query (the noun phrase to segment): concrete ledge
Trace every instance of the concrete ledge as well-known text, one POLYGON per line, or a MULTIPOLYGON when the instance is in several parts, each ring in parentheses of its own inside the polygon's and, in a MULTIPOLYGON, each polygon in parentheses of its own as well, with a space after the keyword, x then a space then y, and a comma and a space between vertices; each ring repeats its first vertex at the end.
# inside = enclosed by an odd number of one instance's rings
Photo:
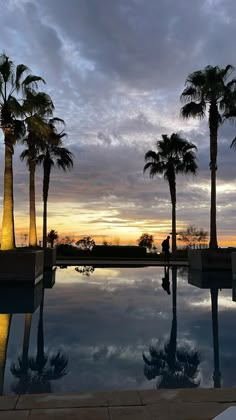
POLYGON ((44 251, 44 269, 51 269, 56 266, 56 248, 46 248, 44 251))
MULTIPOLYGON (((94 268, 105 267, 116 267, 114 268, 122 267, 126 268, 131 267, 135 268, 136 267, 160 266, 161 267, 166 266, 166 263, 164 261, 156 260, 124 260, 109 260, 103 259, 99 260, 87 259, 88 260, 82 259, 65 259, 61 260, 57 260, 56 263, 57 266, 61 266, 66 268, 66 266, 93 266, 94 268)), ((178 261, 171 260, 169 263, 170 266, 182 267, 183 266, 188 266, 188 261, 184 260, 182 261, 178 261)))
MULTIPOLYGON (((11 285, 4 284, 0 286, 0 313, 5 314, 17 314, 34 313, 34 312, 40 304, 42 299, 43 286, 43 282, 41 282, 36 285, 18 284, 14 285, 14 289, 11 285)), ((0 407, 1 410, 1 404, 0 407)))
POLYGON ((233 280, 235 280, 236 282, 236 252, 232 252, 231 256, 232 266, 232 272, 233 280))
POLYGON ((56 272, 57 268, 56 267, 51 270, 48 270, 44 271, 43 278, 43 287, 47 289, 50 289, 54 287, 56 280, 56 272))
POLYGON ((137 391, 128 391, 106 392, 79 394, 74 393, 62 394, 52 394, 24 395, 17 397, 0 397, 0 420, 57 420, 55 419, 105 420, 209 420, 214 418, 228 408, 236 405, 236 388, 222 389, 203 389, 198 389, 151 390, 137 391))
POLYGON ((188 283, 196 287, 204 289, 216 288, 223 289, 231 289, 232 287, 232 275, 231 271, 225 271, 223 275, 221 271, 205 271, 195 270, 189 269, 188 274, 188 283))
POLYGON ((14 283, 18 283, 25 282, 29 284, 34 284, 38 282, 42 278, 43 272, 43 260, 44 256, 43 251, 35 250, 31 250, 22 248, 10 251, 0 251, 0 283, 7 283, 11 282, 14 283))
POLYGON ((72 408, 81 407, 97 407, 118 406, 137 405, 141 405, 141 400, 139 395, 137 391, 120 391, 115 392, 102 392, 81 394, 79 393, 67 393, 59 394, 61 393, 51 394, 20 395, 16 408, 19 409, 48 408, 63 408, 74 407, 72 408))
POLYGON ((232 266, 231 259, 232 249, 230 248, 222 249, 224 248, 220 248, 215 250, 207 249, 194 250, 190 249, 188 251, 188 256, 189 268, 193 270, 197 270, 204 271, 213 270, 232 271, 232 266))

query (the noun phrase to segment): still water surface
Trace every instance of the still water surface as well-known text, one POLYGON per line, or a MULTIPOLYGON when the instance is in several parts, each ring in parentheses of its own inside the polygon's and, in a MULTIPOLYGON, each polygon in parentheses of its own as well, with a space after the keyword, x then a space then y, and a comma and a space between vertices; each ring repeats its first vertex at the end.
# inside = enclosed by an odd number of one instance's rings
POLYGON ((191 278, 193 285, 188 283, 188 272, 183 269, 172 269, 164 274, 164 268, 158 267, 132 268, 99 268, 87 270, 81 268, 56 269, 56 282, 53 288, 48 279, 48 287, 43 290, 38 287, 34 295, 27 292, 14 294, 2 291, 0 298, 0 385, 3 394, 30 392, 81 392, 105 390, 146 389, 160 387, 236 387, 236 304, 232 299, 232 282, 225 274, 217 275, 217 283, 209 283, 215 279, 191 278))

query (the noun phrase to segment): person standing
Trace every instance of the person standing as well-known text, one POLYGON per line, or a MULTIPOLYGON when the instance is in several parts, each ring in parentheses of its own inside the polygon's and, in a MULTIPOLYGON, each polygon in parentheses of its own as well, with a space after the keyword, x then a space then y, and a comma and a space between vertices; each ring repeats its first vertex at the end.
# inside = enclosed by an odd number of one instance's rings
POLYGON ((170 237, 169 234, 165 240, 163 240, 162 245, 162 252, 164 253, 165 259, 166 262, 169 263, 170 257, 170 237))

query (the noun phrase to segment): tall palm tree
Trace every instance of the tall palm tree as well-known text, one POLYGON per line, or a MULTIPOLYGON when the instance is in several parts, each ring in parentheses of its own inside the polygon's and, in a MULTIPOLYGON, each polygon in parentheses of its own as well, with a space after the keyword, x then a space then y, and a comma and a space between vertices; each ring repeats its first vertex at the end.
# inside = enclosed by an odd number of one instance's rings
POLYGON ((49 133, 47 122, 48 116, 51 116, 54 106, 50 97, 43 92, 27 92, 27 96, 25 102, 25 112, 27 116, 25 120, 27 127, 27 136, 23 139, 23 143, 27 145, 27 147, 20 155, 21 160, 26 160, 29 171, 29 201, 30 213, 29 236, 29 246, 37 246, 36 210, 35 207, 35 174, 37 157, 40 153, 40 146, 42 147, 43 138, 49 133))
POLYGON ((22 355, 18 359, 18 365, 13 362, 10 369, 13 375, 19 379, 19 381, 17 385, 13 387, 17 392, 19 394, 23 394, 27 393, 28 388, 31 381, 31 377, 29 369, 30 365, 29 358, 29 350, 30 336, 32 319, 32 315, 32 313, 25 314, 25 322, 24 333, 23 346, 22 355))
POLYGON ((172 207, 172 251, 174 255, 176 251, 176 174, 190 174, 196 175, 198 168, 196 162, 195 150, 197 150, 196 146, 192 143, 182 138, 177 134, 173 133, 169 138, 167 135, 162 135, 162 140, 157 141, 157 152, 150 150, 145 155, 145 159, 147 162, 144 167, 144 172, 149 170, 150 178, 160 174, 164 176, 164 179, 168 181, 169 185, 172 207))
POLYGON ((0 395, 3 395, 4 379, 5 369, 7 352, 8 342, 11 324, 12 314, 0 314, 0 395))
POLYGON ((46 82, 40 77, 28 74, 29 69, 24 64, 20 64, 15 67, 14 64, 6 54, 0 54, 0 125, 4 135, 5 153, 4 189, 3 212, 1 250, 15 249, 14 213, 13 186, 13 173, 12 164, 15 142, 24 135, 24 129, 22 100, 25 98, 26 92, 32 89, 37 89, 37 81, 46 82))
POLYGON ((43 248, 45 249, 47 245, 47 206, 50 177, 52 168, 56 165, 60 169, 64 171, 73 167, 73 156, 71 152, 66 148, 62 147, 63 143, 63 139, 67 134, 63 131, 59 132, 56 127, 55 123, 60 120, 55 118, 50 120, 49 125, 50 129, 50 133, 46 138, 42 149, 42 153, 37 157, 37 163, 43 165, 43 248))
POLYGON ((182 107, 181 112, 182 117, 187 119, 192 118, 204 118, 208 112, 208 121, 210 136, 210 160, 211 182, 211 195, 210 218, 210 239, 209 248, 214 249, 218 248, 217 238, 216 215, 216 182, 217 160, 218 129, 225 119, 224 117, 229 118, 235 117, 236 91, 236 79, 228 80, 234 69, 230 64, 224 68, 208 66, 202 70, 196 71, 187 77, 186 86, 180 98, 187 103, 182 107))
POLYGON ((51 355, 46 354, 44 348, 44 329, 43 325, 44 299, 44 289, 42 299, 40 306, 38 327, 37 340, 37 352, 35 357, 27 357, 27 362, 23 364, 23 354, 22 358, 18 358, 18 363, 12 363, 11 368, 11 372, 15 377, 19 379, 18 383, 12 387, 13 391, 17 393, 34 393, 51 392, 51 381, 59 379, 67 374, 68 359, 66 355, 59 351, 51 355))
POLYGON ((214 372, 213 374, 214 388, 221 388, 221 379, 220 364, 219 347, 219 343, 218 322, 218 290, 220 290, 216 288, 212 288, 210 289, 211 299, 212 321, 213 344, 214 356, 214 372))
POLYGON ((158 376, 157 388, 194 388, 198 387, 200 383, 197 379, 199 371, 198 367, 200 362, 200 360, 198 352, 193 350, 189 350, 183 347, 178 347, 177 344, 177 271, 176 267, 172 267, 172 321, 171 332, 169 340, 165 343, 163 348, 157 348, 153 346, 149 346, 149 357, 146 357, 143 353, 143 359, 145 363, 144 368, 144 373, 147 379, 151 380, 158 376))

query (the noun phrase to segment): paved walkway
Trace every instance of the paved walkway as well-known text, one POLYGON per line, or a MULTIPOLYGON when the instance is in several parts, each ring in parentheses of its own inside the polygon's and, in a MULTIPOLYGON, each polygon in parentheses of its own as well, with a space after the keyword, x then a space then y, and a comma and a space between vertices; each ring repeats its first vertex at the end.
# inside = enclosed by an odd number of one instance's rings
MULTIPOLYGON (((65 259, 61 260, 57 260, 55 264, 59 266, 62 265, 74 266, 76 265, 83 266, 106 267, 123 267, 156 266, 164 266, 166 265, 164 261, 156 260, 146 260, 148 259, 142 260, 143 259, 135 260, 107 260, 103 259, 99 260, 90 259, 86 260, 84 259, 80 259, 68 260, 65 259)), ((188 260, 184 260, 182 261, 169 261, 169 265, 177 267, 188 266, 188 260)))
POLYGON ((236 389, 231 388, 229 389, 200 389, 178 390, 161 390, 110 392, 105 392, 81 394, 47 394, 12 396, 6 396, 0 397, 0 420, 94 420, 211 420, 227 408, 236 404, 236 389))

